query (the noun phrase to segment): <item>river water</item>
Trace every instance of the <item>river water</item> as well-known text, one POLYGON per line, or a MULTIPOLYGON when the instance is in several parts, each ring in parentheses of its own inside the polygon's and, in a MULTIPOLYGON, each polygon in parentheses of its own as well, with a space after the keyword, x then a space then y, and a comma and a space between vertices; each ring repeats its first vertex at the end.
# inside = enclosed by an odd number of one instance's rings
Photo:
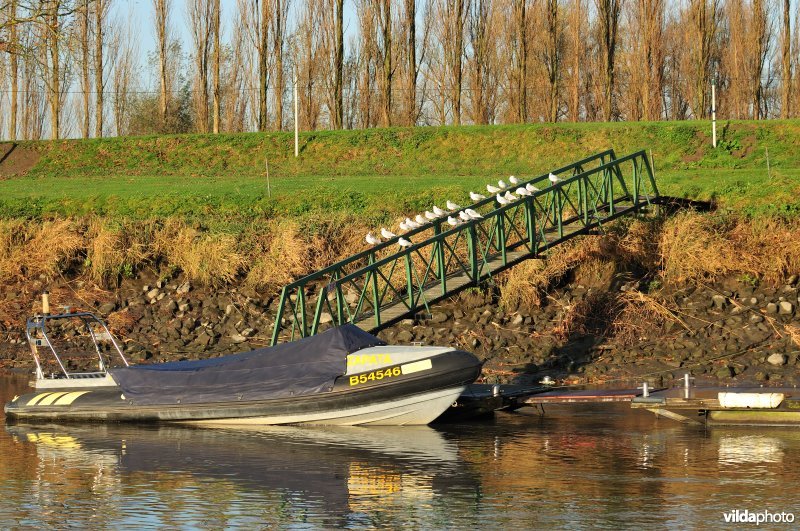
MULTIPOLYGON (((268 427, 256 429, 207 429, 113 425, 0 425, 0 529, 13 528, 254 528, 473 528, 479 526, 491 529, 612 528, 661 525, 674 528, 727 526, 724 514, 733 510, 800 515, 800 501, 794 492, 800 478, 800 429, 770 428, 707 429, 687 427, 618 405, 587 407, 549 406, 542 417, 533 407, 516 414, 498 414, 494 420, 432 427, 373 428, 268 427)), ((0 398, 3 402, 26 391, 26 377, 0 373, 0 398)), ((760 528, 796 526, 784 523, 760 528)))

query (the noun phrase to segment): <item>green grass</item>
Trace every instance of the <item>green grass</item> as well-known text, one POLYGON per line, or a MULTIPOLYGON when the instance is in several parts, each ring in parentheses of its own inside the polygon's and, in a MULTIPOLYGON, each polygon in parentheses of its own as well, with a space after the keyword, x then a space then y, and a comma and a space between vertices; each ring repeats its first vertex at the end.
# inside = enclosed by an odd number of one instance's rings
POLYGON ((710 122, 550 124, 307 132, 300 135, 301 156, 293 158, 293 136, 289 133, 162 136, 24 143, 41 154, 39 162, 26 176, 0 180, 0 218, 40 218, 91 215, 144 219, 177 216, 209 225, 248 222, 266 217, 291 216, 316 216, 335 211, 347 211, 367 221, 381 221, 397 215, 418 212, 446 199, 465 201, 468 190, 484 190, 484 185, 507 175, 533 176, 612 146, 621 155, 644 148, 652 151, 659 188, 663 194, 716 201, 723 207, 752 215, 771 214, 796 215, 800 209, 800 121, 719 122, 719 148, 710 147, 710 122), (269 158, 271 195, 267 194, 264 157, 269 158), (766 148, 770 155, 771 175, 766 172, 766 148))

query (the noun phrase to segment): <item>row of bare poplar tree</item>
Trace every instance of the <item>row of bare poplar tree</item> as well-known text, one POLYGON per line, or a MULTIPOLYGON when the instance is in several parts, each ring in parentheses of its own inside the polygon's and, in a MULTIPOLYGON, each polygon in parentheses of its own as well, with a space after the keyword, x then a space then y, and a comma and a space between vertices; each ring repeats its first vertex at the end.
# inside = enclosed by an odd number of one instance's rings
POLYGON ((724 118, 792 117, 798 114, 800 85, 793 72, 800 49, 789 0, 352 0, 357 28, 345 28, 345 0, 237 0, 224 6, 232 11, 221 16, 221 0, 150 0, 157 48, 145 61, 127 20, 110 16, 112 0, 0 0, 0 134, 10 139, 165 132, 276 131, 292 123, 293 84, 296 77, 300 128, 362 128, 397 125, 517 123, 547 121, 674 120, 708 117, 712 83, 716 84, 718 113, 724 118), (186 16, 191 42, 181 42, 175 30, 177 16, 186 16))

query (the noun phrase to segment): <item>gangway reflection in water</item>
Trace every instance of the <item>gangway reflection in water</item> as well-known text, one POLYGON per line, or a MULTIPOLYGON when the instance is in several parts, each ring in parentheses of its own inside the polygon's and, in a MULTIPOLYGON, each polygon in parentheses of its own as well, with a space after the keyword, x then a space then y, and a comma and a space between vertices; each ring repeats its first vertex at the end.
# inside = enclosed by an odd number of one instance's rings
MULTIPOLYGON (((273 501, 283 499, 284 504, 301 512, 327 515, 326 525, 344 525, 338 518, 372 512, 378 507, 413 504, 422 508, 431 507, 434 497, 446 496, 449 489, 477 491, 476 477, 459 459, 457 445, 432 428, 425 426, 403 427, 307 427, 277 426, 205 429, 166 426, 150 427, 119 425, 13 425, 5 428, 19 445, 34 445, 40 461, 81 468, 96 477, 105 476, 118 478, 118 497, 146 475, 150 485, 173 485, 176 477, 191 477, 195 480, 191 486, 182 480, 183 488, 201 490, 194 495, 213 496, 216 490, 237 491, 236 497, 264 496, 273 501), (116 468, 112 474, 100 473, 110 467, 116 468)), ((49 487, 32 485, 44 491, 49 487)), ((159 495, 162 503, 170 502, 159 495)))

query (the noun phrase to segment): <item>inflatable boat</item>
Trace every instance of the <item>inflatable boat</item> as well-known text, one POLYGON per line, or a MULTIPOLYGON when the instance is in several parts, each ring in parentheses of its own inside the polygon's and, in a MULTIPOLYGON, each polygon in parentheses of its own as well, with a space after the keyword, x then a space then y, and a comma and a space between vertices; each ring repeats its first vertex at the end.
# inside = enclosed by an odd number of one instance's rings
POLYGON ((482 365, 473 354, 449 347, 391 346, 349 323, 300 340, 237 354, 208 359, 152 364, 130 365, 106 325, 92 313, 84 312, 37 316, 28 321, 26 332, 36 365, 35 392, 16 397, 4 407, 7 418, 30 421, 57 421, 168 422, 204 424, 236 424, 417 425, 430 423, 455 402, 465 388, 479 376, 482 365), (97 370, 80 372, 68 369, 49 333, 63 320, 77 321, 77 325, 65 329, 73 339, 84 338, 97 364, 97 370), (45 359, 56 369, 48 374, 45 359))

